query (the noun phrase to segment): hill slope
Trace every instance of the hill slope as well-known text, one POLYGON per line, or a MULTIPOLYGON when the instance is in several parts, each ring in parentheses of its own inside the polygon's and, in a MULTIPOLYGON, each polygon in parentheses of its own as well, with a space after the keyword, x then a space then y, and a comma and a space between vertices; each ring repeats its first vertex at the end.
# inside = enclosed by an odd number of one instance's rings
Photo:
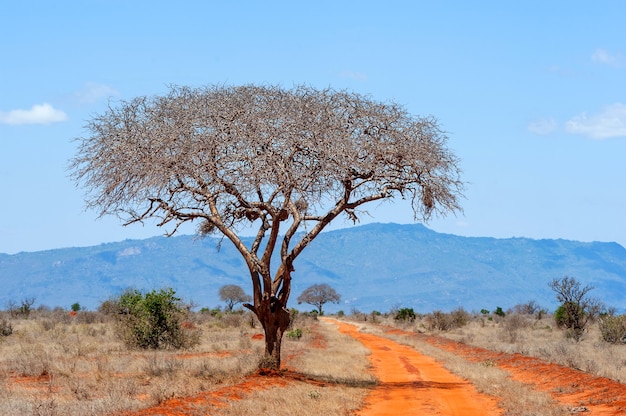
MULTIPOLYGON (((448 310, 458 306, 471 310, 506 308, 532 299, 545 307, 554 308, 556 300, 547 283, 553 278, 567 275, 597 287, 590 294, 619 309, 626 309, 626 249, 616 243, 587 243, 563 240, 473 238, 437 233, 421 225, 371 224, 321 234, 296 261, 291 304, 296 305, 295 298, 308 286, 315 283, 329 283, 343 296, 342 304, 327 306, 328 311, 359 309, 387 311, 394 306, 413 307, 417 311, 448 310)), ((70 248, 11 255, 0 254, 0 280, 4 289, 0 294, 0 308, 10 300, 16 301, 35 296, 37 305, 69 307, 74 301, 93 310, 104 300, 128 287, 143 289, 171 287, 182 297, 199 305, 213 307, 221 304, 216 292, 223 284, 238 284, 249 293, 251 287, 244 261, 228 241, 224 240, 218 252, 219 239, 210 238, 199 240, 192 236, 176 236, 124 241, 83 248, 70 248)))

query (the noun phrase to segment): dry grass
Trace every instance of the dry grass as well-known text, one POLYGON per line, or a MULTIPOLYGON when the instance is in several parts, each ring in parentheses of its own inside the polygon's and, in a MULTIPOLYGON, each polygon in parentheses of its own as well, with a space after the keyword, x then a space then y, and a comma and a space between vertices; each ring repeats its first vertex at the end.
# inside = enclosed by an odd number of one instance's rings
MULTIPOLYGON (((91 323, 48 313, 25 320, 12 320, 13 334, 0 338, 0 415, 92 415, 109 415, 153 406, 173 397, 194 396, 201 392, 208 392, 239 383, 256 370, 264 348, 263 340, 253 340, 253 335, 261 333, 260 327, 252 328, 248 317, 241 315, 226 315, 220 318, 197 315, 195 323, 201 330, 201 344, 190 351, 149 351, 129 350, 115 336, 113 323, 103 318, 91 323)), ((251 408, 258 414, 259 408, 274 409, 276 414, 310 415, 341 414, 338 409, 349 412, 359 406, 367 392, 367 388, 376 382, 368 371, 367 351, 360 343, 327 326, 332 325, 299 316, 294 324, 304 332, 300 340, 283 339, 283 360, 289 371, 286 385, 262 391, 254 391, 238 400, 232 401, 224 414, 241 414, 251 408)))
POLYGON ((255 370, 262 350, 262 343, 251 341, 251 336, 259 331, 239 321, 235 327, 229 323, 214 319, 195 323, 202 329, 201 344, 192 351, 144 351, 128 350, 114 335, 113 323, 107 322, 80 323, 80 319, 68 319, 45 315, 27 320, 12 320, 13 334, 0 340, 0 415, 107 415, 157 404, 171 397, 191 395, 219 386, 235 383, 255 370))
POLYGON ((210 414, 226 416, 237 416, 246 414, 255 415, 283 415, 287 416, 294 415, 310 416, 333 415, 350 415, 359 407, 368 390, 360 388, 327 385, 323 387, 313 386, 309 383, 296 382, 284 387, 255 392, 243 399, 229 402, 229 407, 214 411, 210 414))
POLYGON ((321 321, 319 323, 306 325, 302 339, 297 341, 286 340, 284 350, 285 354, 292 357, 286 364, 295 371, 295 382, 290 382, 286 386, 252 392, 240 400, 230 402, 227 408, 215 410, 210 414, 229 416, 245 414, 273 414, 301 416, 336 415, 352 414, 362 403, 370 388, 376 384, 376 380, 368 370, 370 364, 367 358, 369 352, 361 343, 346 335, 340 334, 333 324, 321 321))
MULTIPOLYGON (((597 323, 590 326, 580 342, 566 338, 565 332, 555 327, 551 315, 538 320, 533 317, 517 315, 508 315, 504 318, 490 319, 482 317, 475 318, 466 326, 440 335, 472 345, 482 347, 490 350, 511 353, 518 353, 539 358, 545 361, 562 365, 581 370, 591 374, 612 379, 622 383, 626 383, 626 345, 612 344, 602 341, 597 323)), ((421 323, 417 323, 414 328, 420 330, 421 323)))
POLYGON ((306 354, 298 355, 293 361, 292 365, 301 373, 318 380, 327 380, 334 383, 357 386, 370 386, 375 384, 376 380, 369 370, 371 364, 367 358, 369 350, 360 343, 349 336, 339 333, 335 325, 329 322, 319 321, 319 326, 317 330, 320 334, 321 340, 317 340, 323 345, 317 345, 313 341, 314 348, 307 348, 306 354))
MULTIPOLYGON (((14 331, 11 335, 0 337, 0 415, 109 415, 152 406, 173 397, 190 396, 239 383, 255 371, 264 347, 263 341, 252 340, 252 336, 261 332, 260 327, 252 328, 246 315, 228 315, 219 319, 197 314, 194 322, 202 331, 200 345, 190 351, 130 351, 115 337, 113 323, 93 315, 90 319, 70 318, 65 314, 49 313, 27 319, 9 319, 14 331)), ((228 400, 228 407, 211 410, 211 414, 236 415, 244 413, 298 415, 350 414, 361 405, 369 390, 377 382, 369 372, 368 350, 357 341, 338 332, 333 324, 300 316, 293 324, 304 333, 301 339, 283 338, 283 363, 289 370, 284 376, 285 384, 263 390, 250 391, 237 400, 228 400)), ((492 350, 535 356, 543 360, 581 369, 590 373, 626 382, 626 346, 601 342, 598 327, 593 325, 580 343, 566 339, 563 332, 555 327, 549 316, 539 320, 530 317, 512 315, 490 319, 481 315, 473 317, 466 326, 437 334, 459 341, 492 350)), ((363 330, 393 338, 437 359, 454 372, 474 383, 480 391, 498 397, 507 415, 520 416, 540 415, 558 416, 566 413, 550 396, 511 380, 503 370, 485 363, 473 363, 413 338, 386 334, 369 320, 359 323, 363 330)), ((424 318, 402 325, 388 317, 376 316, 380 323, 416 332, 433 332, 424 318)))

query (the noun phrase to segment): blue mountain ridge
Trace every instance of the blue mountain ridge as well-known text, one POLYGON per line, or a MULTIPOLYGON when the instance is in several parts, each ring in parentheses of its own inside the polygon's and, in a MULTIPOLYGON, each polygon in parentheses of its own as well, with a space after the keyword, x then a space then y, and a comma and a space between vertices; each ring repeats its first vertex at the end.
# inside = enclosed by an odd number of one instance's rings
MULTIPOLYGON (((500 239, 483 237, 465 237, 435 232, 420 224, 401 225, 376 223, 321 233, 296 260, 290 305, 306 311, 310 305, 297 305, 296 298, 305 288, 316 283, 328 283, 343 296, 339 305, 326 305, 326 311, 387 311, 393 307, 412 307, 419 313, 463 307, 467 310, 506 308, 532 300, 551 310, 556 307, 556 299, 548 284, 553 278, 569 276, 596 288, 589 294, 620 310, 626 309, 626 249, 617 243, 581 242, 560 239, 538 240, 523 238, 500 239)), ((0 253, 0 281, 4 290, 0 294, 0 308, 10 302, 34 297, 37 305, 68 307, 76 302, 89 309, 95 309, 103 301, 131 287, 143 290, 171 287, 184 299, 202 307, 219 307, 218 289, 225 284, 237 284, 250 294, 251 284, 244 260, 228 240, 182 235, 171 237, 155 237, 143 240, 128 240, 88 247, 58 249, 9 255, 0 253)), ((245 238, 249 246, 252 238, 245 238)))

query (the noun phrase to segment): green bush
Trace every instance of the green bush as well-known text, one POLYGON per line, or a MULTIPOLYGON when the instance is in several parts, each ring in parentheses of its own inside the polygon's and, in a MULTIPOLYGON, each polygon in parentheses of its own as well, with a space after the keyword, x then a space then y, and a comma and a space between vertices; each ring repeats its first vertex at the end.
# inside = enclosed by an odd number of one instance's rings
POLYGON ((297 328, 287 332, 286 334, 288 338, 293 340, 297 340, 301 338, 303 333, 301 329, 299 328, 297 328))
POLYGON ((506 314, 500 306, 497 306, 495 312, 494 310, 494 314, 500 316, 500 317, 504 317, 506 314))
POLYGON ((184 325, 187 312, 185 306, 171 288, 152 291, 144 294, 137 290, 127 290, 117 299, 111 302, 107 307, 115 305, 117 321, 117 333, 128 347, 144 349, 170 349, 189 348, 199 343, 199 332, 193 325, 184 325))
POLYGON ((413 322, 416 318, 415 311, 411 308, 399 308, 395 316, 396 321, 397 320, 413 322))

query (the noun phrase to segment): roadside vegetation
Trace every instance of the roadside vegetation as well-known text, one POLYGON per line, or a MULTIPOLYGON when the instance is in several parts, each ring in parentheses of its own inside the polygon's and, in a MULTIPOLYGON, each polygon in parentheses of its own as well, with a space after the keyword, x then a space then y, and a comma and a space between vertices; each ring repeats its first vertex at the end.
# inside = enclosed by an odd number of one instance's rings
MULTIPOLYGON (((264 352, 263 330, 252 312, 217 308, 203 308, 197 312, 187 310, 171 290, 147 292, 127 291, 119 297, 104 302, 97 311, 41 307, 31 309, 26 316, 0 310, 0 415, 113 415, 158 405, 174 397, 184 397, 226 388, 241 382, 256 373, 264 352)), ((282 414, 317 415, 340 409, 352 410, 357 409, 375 380, 368 372, 367 350, 354 340, 321 328, 316 314, 300 313, 294 309, 291 314, 292 322, 285 343, 286 369, 280 374, 291 382, 288 395, 280 388, 250 393, 249 399, 243 400, 223 414, 234 414, 248 406, 253 407, 256 399, 265 398, 271 403, 289 397, 282 414), (306 412, 297 409, 308 402, 306 412), (320 392, 320 383, 329 385, 320 392)))
POLYGON ((354 320, 396 327, 408 331, 425 334, 434 334, 470 345, 507 353, 517 353, 538 358, 542 360, 576 369, 595 375, 612 379, 626 384, 626 316, 617 314, 613 311, 605 312, 586 324, 584 332, 573 336, 570 329, 559 324, 559 316, 548 312, 544 309, 531 307, 536 303, 532 302, 516 305, 500 315, 485 310, 481 313, 471 313, 460 308, 450 312, 435 311, 427 314, 416 314, 416 319, 398 319, 398 314, 393 312, 386 314, 366 314, 358 312, 350 316, 354 320))
MULTIPOLYGON (((129 290, 118 297, 105 301, 97 311, 86 310, 77 303, 67 309, 36 306, 33 298, 12 304, 0 313, 0 415, 116 415, 165 403, 171 398, 194 396, 240 384, 259 372, 259 363, 264 357, 263 329, 253 312, 232 309, 226 301, 226 308, 195 308, 177 298, 172 290, 141 292, 129 290)), ((486 393, 498 397, 507 415, 562 415, 567 411, 548 394, 511 380, 505 371, 488 362, 471 362, 443 349, 405 334, 433 335, 494 351, 523 354, 626 384, 626 317, 609 308, 598 308, 594 317, 582 316, 574 330, 561 322, 559 313, 550 313, 535 302, 531 301, 505 309, 497 305, 471 312, 460 308, 423 314, 406 307, 398 307, 386 312, 340 311, 330 317, 353 322, 362 330, 393 339, 433 357, 486 393), (389 328, 402 329, 404 335, 392 332, 389 328)), ((211 414, 236 415, 263 407, 263 412, 289 415, 350 414, 361 406, 365 397, 378 381, 369 372, 368 350, 349 336, 340 334, 329 322, 318 320, 318 313, 290 309, 291 322, 284 339, 285 367, 273 374, 283 381, 280 386, 250 391, 221 407, 210 407, 211 414)), ((567 288, 578 288, 569 279, 567 288)), ((581 309, 571 308, 569 314, 581 309)))

